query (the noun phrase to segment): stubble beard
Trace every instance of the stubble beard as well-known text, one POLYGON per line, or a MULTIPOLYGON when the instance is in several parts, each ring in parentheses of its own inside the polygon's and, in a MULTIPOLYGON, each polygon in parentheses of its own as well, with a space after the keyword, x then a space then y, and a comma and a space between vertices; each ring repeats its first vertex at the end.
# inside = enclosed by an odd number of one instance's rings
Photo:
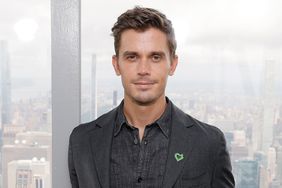
POLYGON ((164 95, 164 91, 161 92, 157 94, 142 94, 132 95, 128 93, 126 94, 128 98, 133 102, 131 103, 134 103, 140 106, 148 106, 153 104, 156 103, 156 102, 160 97, 164 95))

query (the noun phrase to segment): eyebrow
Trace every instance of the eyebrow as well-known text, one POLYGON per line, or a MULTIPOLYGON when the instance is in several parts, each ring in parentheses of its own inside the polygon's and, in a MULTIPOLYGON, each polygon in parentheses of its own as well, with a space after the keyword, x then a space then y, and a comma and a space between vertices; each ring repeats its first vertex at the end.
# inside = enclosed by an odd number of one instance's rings
POLYGON ((124 57, 130 55, 138 55, 138 53, 133 51, 126 51, 122 53, 123 58, 124 57))
MULTIPOLYGON (((138 52, 132 51, 126 51, 122 53, 123 58, 124 57, 130 55, 138 55, 138 52)), ((161 51, 153 51, 149 53, 150 57, 152 55, 156 55, 165 56, 165 52, 161 51)))
POLYGON ((165 56, 165 52, 161 51, 154 51, 149 54, 151 55, 159 55, 164 57, 165 56))

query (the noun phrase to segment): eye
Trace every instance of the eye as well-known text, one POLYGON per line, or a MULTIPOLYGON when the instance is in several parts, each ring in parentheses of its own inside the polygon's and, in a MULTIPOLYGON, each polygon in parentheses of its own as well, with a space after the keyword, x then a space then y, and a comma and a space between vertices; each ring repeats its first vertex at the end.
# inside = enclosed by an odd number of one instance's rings
POLYGON ((159 62, 161 59, 161 55, 155 54, 152 56, 152 61, 155 62, 159 62))
POLYGON ((126 58, 127 60, 132 61, 136 61, 137 57, 136 55, 127 55, 126 58))

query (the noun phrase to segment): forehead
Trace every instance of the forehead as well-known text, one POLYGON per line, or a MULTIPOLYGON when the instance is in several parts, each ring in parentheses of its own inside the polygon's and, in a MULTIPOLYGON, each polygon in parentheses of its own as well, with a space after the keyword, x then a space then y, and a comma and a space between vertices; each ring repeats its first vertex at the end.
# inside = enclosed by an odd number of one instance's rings
POLYGON ((163 51, 164 53, 168 53, 169 51, 168 42, 166 34, 158 29, 154 28, 150 28, 143 31, 139 31, 131 29, 126 30, 122 32, 120 42, 119 52, 122 53, 126 51, 128 51, 145 52, 143 53, 154 51, 163 51))

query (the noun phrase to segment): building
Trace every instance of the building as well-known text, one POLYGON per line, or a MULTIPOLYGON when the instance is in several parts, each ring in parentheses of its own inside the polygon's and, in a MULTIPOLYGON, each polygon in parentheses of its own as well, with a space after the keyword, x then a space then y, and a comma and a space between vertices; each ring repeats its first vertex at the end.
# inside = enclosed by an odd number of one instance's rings
POLYGON ((278 180, 282 180, 282 146, 281 146, 277 148, 276 156, 277 158, 276 166, 277 164, 276 171, 276 179, 278 180))
POLYGON ((6 124, 10 124, 11 122, 12 115, 11 108, 11 85, 10 70, 9 59, 8 46, 7 41, 0 40, 0 100, 1 122, 2 126, 6 124))
POLYGON ((264 68, 265 72, 264 72, 262 97, 263 105, 263 111, 262 118, 263 116, 262 123, 261 134, 261 138, 260 149, 265 152, 267 153, 268 152, 268 148, 273 144, 273 129, 275 117, 275 76, 276 62, 272 59, 270 59, 265 61, 265 66, 264 68))
POLYGON ((233 133, 233 141, 231 143, 230 150, 230 154, 232 161, 234 161, 246 158, 249 156, 249 151, 248 146, 246 140, 246 136, 245 131, 241 130, 234 130, 233 133))
POLYGON ((8 187, 6 188, 51 188, 50 173, 50 163, 43 158, 42 157, 39 161, 36 157, 31 160, 15 160, 8 163, 8 187))
POLYGON ((12 124, 11 125, 3 127, 2 130, 3 131, 2 134, 2 141, 3 145, 7 145, 14 144, 15 139, 16 141, 16 136, 19 132, 20 133, 24 132, 26 128, 24 126, 20 126, 12 124))
POLYGON ((8 182, 8 164, 13 161, 22 160, 29 160, 33 158, 39 158, 37 159, 43 158, 51 164, 52 164, 51 155, 52 157, 51 149, 51 145, 52 137, 50 133, 40 132, 27 132, 25 133, 19 133, 16 135, 16 139, 13 144, 9 145, 3 145, 2 150, 2 173, 3 187, 7 188, 8 182))
POLYGON ((282 188, 282 180, 280 179, 276 179, 272 181, 269 187, 270 188, 282 188))
POLYGON ((226 141, 226 145, 229 152, 230 154, 231 150, 231 145, 234 140, 234 134, 231 130, 231 132, 224 132, 224 134, 226 141))
POLYGON ((92 120, 97 118, 97 78, 96 61, 96 55, 94 54, 92 54, 91 73, 91 92, 90 97, 91 103, 90 101, 91 106, 90 113, 90 119, 92 120))
POLYGON ((275 178, 276 174, 275 176, 276 172, 276 152, 275 148, 271 147, 268 149, 267 158, 267 166, 269 181, 272 182, 272 180, 275 178))
POLYGON ((259 170, 259 166, 258 162, 254 160, 243 159, 235 162, 234 169, 234 174, 237 186, 237 188, 259 188, 259 177, 260 173, 259 170))
POLYGON ((118 96, 118 92, 119 91, 115 90, 113 92, 113 108, 117 107, 118 103, 117 100, 118 96))

